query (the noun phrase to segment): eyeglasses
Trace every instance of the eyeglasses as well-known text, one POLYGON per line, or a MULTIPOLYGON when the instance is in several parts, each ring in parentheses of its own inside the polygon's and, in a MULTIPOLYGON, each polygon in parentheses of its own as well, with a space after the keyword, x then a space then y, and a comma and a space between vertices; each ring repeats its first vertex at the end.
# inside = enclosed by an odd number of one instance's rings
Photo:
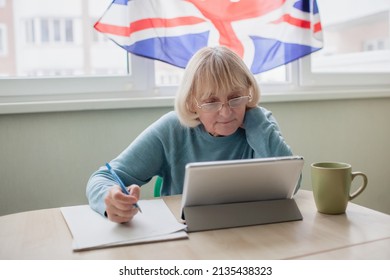
MULTIPOLYGON (((216 112, 220 111, 225 103, 223 102, 214 102, 206 103, 199 105, 198 101, 195 99, 198 108, 205 112, 216 112)), ((231 99, 227 101, 228 106, 232 109, 237 108, 243 105, 245 105, 252 100, 252 96, 250 95, 248 96, 243 96, 231 99)))

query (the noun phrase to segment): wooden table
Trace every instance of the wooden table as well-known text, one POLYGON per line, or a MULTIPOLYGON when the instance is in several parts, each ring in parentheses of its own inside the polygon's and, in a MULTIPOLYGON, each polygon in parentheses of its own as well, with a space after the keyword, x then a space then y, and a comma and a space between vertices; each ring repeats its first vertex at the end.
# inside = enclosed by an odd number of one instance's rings
MULTIPOLYGON (((189 239, 117 247, 79 252, 72 252, 72 237, 59 208, 24 212, 0 217, 0 259, 142 259, 210 259, 351 259, 390 259, 390 216, 352 203, 348 204, 347 213, 342 215, 326 215, 317 213, 311 191, 300 190, 295 198, 304 220, 291 222, 189 233, 189 239)), ((163 198, 177 218, 180 207, 180 196, 173 196, 163 198)))

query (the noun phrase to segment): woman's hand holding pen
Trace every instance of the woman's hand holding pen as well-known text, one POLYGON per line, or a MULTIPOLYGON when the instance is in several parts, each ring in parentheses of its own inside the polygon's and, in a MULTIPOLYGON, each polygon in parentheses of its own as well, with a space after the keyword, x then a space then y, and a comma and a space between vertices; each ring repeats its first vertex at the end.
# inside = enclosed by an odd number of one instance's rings
POLYGON ((140 195, 140 187, 137 185, 131 185, 128 189, 129 193, 128 195, 122 192, 121 188, 116 185, 109 189, 108 195, 105 198, 106 212, 108 219, 114 222, 120 223, 124 223, 129 221, 137 214, 139 210, 134 205, 138 202, 140 195))

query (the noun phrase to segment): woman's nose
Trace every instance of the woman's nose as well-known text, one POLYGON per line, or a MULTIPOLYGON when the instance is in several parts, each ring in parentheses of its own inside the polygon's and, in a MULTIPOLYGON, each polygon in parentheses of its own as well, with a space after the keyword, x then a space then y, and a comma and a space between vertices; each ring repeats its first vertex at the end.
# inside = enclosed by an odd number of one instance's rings
POLYGON ((224 103, 223 102, 222 107, 219 112, 220 115, 225 116, 230 115, 231 111, 231 109, 228 103, 226 103, 228 102, 224 103))

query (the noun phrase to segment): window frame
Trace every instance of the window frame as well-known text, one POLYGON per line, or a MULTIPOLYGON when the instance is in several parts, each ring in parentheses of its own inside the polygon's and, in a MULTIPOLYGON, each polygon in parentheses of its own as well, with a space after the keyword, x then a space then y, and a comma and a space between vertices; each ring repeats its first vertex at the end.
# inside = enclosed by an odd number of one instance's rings
MULTIPOLYGON (((152 60, 132 56, 132 76, 117 76, 103 77, 95 76, 56 78, 0 79, 0 114, 47 112, 89 110, 164 107, 172 107, 177 87, 172 86, 166 87, 154 87, 154 75, 149 75, 154 72, 154 64, 152 60)), ((369 80, 376 75, 367 74, 363 76, 368 83, 363 85, 361 81, 354 85, 350 81, 356 81, 355 74, 349 75, 349 82, 342 85, 335 83, 330 84, 325 82, 332 81, 334 75, 323 74, 316 77, 318 83, 302 84, 302 80, 309 79, 314 75, 310 71, 310 57, 306 57, 288 65, 291 75, 289 83, 281 84, 260 84, 261 94, 261 102, 288 102, 322 100, 358 98, 367 98, 390 97, 390 80, 378 85, 369 80)))
POLYGON ((1 23, 0 24, 0 44, 1 44, 0 49, 0 57, 6 56, 8 54, 7 39, 8 38, 7 31, 7 27, 5 24, 1 23))

